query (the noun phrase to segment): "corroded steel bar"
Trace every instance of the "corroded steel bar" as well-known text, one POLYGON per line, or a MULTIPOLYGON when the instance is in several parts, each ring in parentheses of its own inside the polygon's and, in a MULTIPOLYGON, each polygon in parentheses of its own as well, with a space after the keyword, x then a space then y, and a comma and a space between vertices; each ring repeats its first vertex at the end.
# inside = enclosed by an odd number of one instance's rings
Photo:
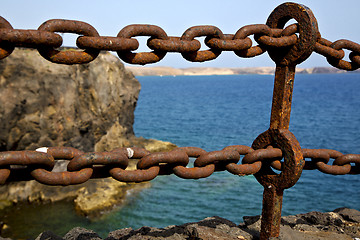
POLYGON ((60 47, 62 43, 62 39, 60 35, 51 32, 45 31, 31 30, 9 29, 4 28, 0 28, 0 43, 4 41, 11 44, 15 46, 26 47, 31 47, 36 48, 40 46, 50 46, 56 48, 60 47))
POLYGON ((289 66, 276 66, 275 77, 273 95, 270 124, 270 128, 277 129, 287 129, 289 128, 291 109, 291 104, 295 74, 295 65, 289 66))

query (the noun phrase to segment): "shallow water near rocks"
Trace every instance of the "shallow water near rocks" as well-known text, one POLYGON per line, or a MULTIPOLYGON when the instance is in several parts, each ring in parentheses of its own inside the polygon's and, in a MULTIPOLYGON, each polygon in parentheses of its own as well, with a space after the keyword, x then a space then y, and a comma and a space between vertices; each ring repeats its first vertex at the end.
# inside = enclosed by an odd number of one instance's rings
MULTIPOLYGON (((202 76, 138 77, 142 87, 135 115, 135 135, 172 142, 180 146, 194 146, 203 148, 208 151, 219 150, 229 145, 251 145, 254 139, 268 128, 269 124, 274 75, 236 75, 232 76, 202 76)), ((105 238, 110 231, 127 227, 138 228, 142 226, 161 227, 195 221, 216 215, 238 223, 242 221, 242 217, 261 214, 263 189, 253 176, 239 177, 227 172, 218 172, 205 179, 195 180, 184 180, 174 176, 160 176, 151 182, 151 187, 135 193, 130 191, 124 204, 105 214, 101 218, 92 220, 76 215, 70 201, 43 205, 33 205, 21 204, 11 209, 11 213, 1 218, 15 235, 7 235, 16 238, 34 238, 43 230, 50 230, 61 236, 75 226, 79 226, 92 229, 105 238)), ((344 153, 360 153, 360 73, 352 74, 329 74, 297 75, 295 81, 290 129, 294 134, 303 148, 325 148, 334 149, 344 153)), ((358 190, 359 175, 333 176, 313 170, 304 171, 298 183, 292 188, 284 191, 283 215, 290 215, 312 211, 331 211, 340 207, 348 207, 360 210, 360 194, 358 190)))

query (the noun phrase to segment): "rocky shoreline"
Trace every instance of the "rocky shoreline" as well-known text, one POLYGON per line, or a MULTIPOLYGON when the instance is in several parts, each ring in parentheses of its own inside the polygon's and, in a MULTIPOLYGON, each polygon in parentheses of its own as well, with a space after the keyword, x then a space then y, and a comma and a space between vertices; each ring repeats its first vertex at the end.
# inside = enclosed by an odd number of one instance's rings
MULTIPOLYGON (((122 147, 141 147, 153 152, 170 150, 176 147, 173 143, 135 136, 133 129, 134 113, 141 87, 138 81, 131 72, 127 70, 119 59, 110 53, 101 53, 92 63, 80 65, 62 65, 51 63, 40 56, 37 50, 17 48, 10 56, 0 61, 0 127, 1 131, 0 142, 0 151, 34 150, 41 147, 73 147, 86 152, 96 152, 108 151, 122 147)), ((47 186, 34 181, 8 183, 0 186, 0 209, 13 206, 20 202, 52 202, 71 199, 78 213, 87 216, 96 215, 101 211, 109 209, 114 205, 120 203, 127 190, 136 185, 119 182, 111 178, 95 179, 79 185, 62 187, 54 186, 47 186)), ((68 161, 58 160, 53 170, 58 172, 65 171, 68 161)), ((134 169, 136 164, 131 164, 128 169, 134 169)))
MULTIPOLYGON (((144 227, 137 229, 128 228, 116 230, 109 233, 106 238, 102 238, 94 231, 78 227, 74 228, 62 237, 55 234, 49 231, 41 233, 35 240, 83 240, 85 239, 98 240, 104 239, 109 240, 153 240, 158 239, 167 240, 208 240, 212 239, 223 240, 255 240, 259 239, 260 225, 260 216, 244 217, 244 222, 238 225, 228 220, 216 216, 210 217, 198 222, 185 224, 177 226, 170 226, 163 228, 144 227)), ((344 208, 338 208, 331 212, 321 213, 323 212, 312 212, 290 216, 282 217, 280 235, 278 238, 270 238, 273 240, 311 240, 323 240, 327 239, 338 240, 360 240, 360 211, 354 209, 344 208)))

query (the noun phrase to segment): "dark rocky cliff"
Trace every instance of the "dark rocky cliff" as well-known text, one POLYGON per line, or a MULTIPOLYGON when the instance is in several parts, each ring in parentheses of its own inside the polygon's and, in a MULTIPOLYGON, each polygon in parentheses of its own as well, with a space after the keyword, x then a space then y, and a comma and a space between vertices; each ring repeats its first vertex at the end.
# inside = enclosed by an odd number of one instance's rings
POLYGON ((134 113, 141 86, 133 74, 125 69, 123 64, 114 56, 109 53, 103 53, 95 60, 88 64, 70 66, 54 64, 40 57, 36 50, 24 49, 17 49, 8 57, 0 61, 0 146, 1 150, 13 150, 34 149, 44 146, 71 146, 84 151, 100 151, 124 145, 132 145, 127 141, 133 139, 134 133, 133 129, 134 113))
MULTIPOLYGON (((92 62, 88 64, 67 66, 51 63, 40 56, 36 50, 26 49, 16 49, 10 56, 0 61, 0 151, 17 150, 34 150, 39 147, 62 146, 71 146, 86 152, 95 151, 107 151, 120 147, 136 146, 145 148, 150 151, 163 151, 176 147, 172 143, 143 138, 134 136, 133 126, 134 120, 134 113, 140 89, 140 84, 131 72, 127 71, 119 59, 109 53, 102 53, 92 62)), ((107 178, 108 179, 93 180, 86 183, 74 186, 60 187, 46 186, 34 181, 7 184, 0 187, 0 208, 13 204, 19 201, 56 201, 68 198, 73 199, 77 210, 86 215, 104 208, 109 208, 120 201, 129 185, 107 178)), ((61 167, 57 165, 58 171, 66 171, 66 164, 61 167)))

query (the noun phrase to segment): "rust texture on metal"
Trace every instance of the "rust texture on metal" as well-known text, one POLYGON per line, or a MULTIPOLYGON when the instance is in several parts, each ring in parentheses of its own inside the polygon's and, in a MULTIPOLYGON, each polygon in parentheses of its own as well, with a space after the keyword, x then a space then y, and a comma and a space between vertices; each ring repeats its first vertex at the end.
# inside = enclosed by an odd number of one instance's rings
MULTIPOLYGON (((259 148, 255 148, 243 145, 238 145, 230 146, 218 151, 208 152, 200 148, 192 147, 179 147, 169 152, 151 153, 144 149, 135 147, 129 148, 120 148, 109 152, 95 153, 86 153, 72 148, 64 147, 51 147, 46 150, 28 151, 30 150, 18 151, 8 151, 0 152, 0 169, 9 169, 11 173, 8 179, 0 174, 0 181, 5 182, 12 181, 13 177, 24 167, 33 170, 39 168, 51 171, 57 160, 65 160, 69 161, 66 172, 78 171, 87 168, 91 168, 99 172, 103 170, 102 175, 108 177, 120 170, 124 175, 133 172, 135 175, 138 170, 143 174, 149 169, 153 167, 159 167, 159 173, 154 176, 162 175, 166 175, 174 173, 173 169, 179 166, 186 167, 190 172, 192 168, 197 169, 198 175, 193 178, 201 178, 201 168, 210 165, 215 165, 214 171, 227 171, 238 176, 257 174, 266 162, 266 168, 270 164, 273 169, 282 170, 287 166, 283 160, 284 156, 281 147, 274 144, 259 148), (137 170, 127 170, 127 162, 131 159, 138 159, 137 170), (194 167, 189 167, 190 158, 195 158, 194 167)), ((360 174, 360 154, 343 154, 335 150, 327 149, 301 149, 305 162, 304 170, 318 170, 328 174, 338 175, 351 174, 360 174)), ((34 178, 25 175, 17 177, 18 181, 22 179, 38 179, 34 178)), ((269 137, 260 137, 268 142, 269 137)), ((266 135, 271 129, 260 135, 261 136, 266 135)), ((139 182, 130 180, 126 182, 139 182)), ((260 141, 258 136, 256 142, 260 141)), ((64 182, 59 185, 65 185, 64 182)))
POLYGON ((269 129, 257 137, 251 147, 243 145, 228 146, 221 150, 208 152, 198 147, 180 147, 168 152, 151 153, 145 149, 136 147, 115 149, 109 152, 96 152, 86 153, 70 147, 55 147, 41 148, 34 151, 10 151, 0 152, 0 185, 15 181, 35 180, 47 185, 70 185, 83 183, 93 178, 111 177, 123 182, 140 182, 149 181, 160 175, 174 174, 183 179, 196 179, 208 177, 217 171, 227 171, 238 176, 253 175, 264 187, 261 231, 260 240, 268 239, 279 235, 281 213, 284 190, 296 184, 303 170, 318 170, 324 173, 336 175, 353 174, 360 174, 360 154, 346 154, 330 149, 302 149, 296 138, 289 130, 291 107, 296 65, 304 61, 314 52, 323 55, 332 66, 349 71, 357 70, 360 66, 360 44, 347 40, 340 40, 333 42, 321 37, 316 20, 310 9, 303 5, 292 3, 284 3, 275 8, 268 18, 266 24, 254 24, 241 27, 233 34, 225 34, 215 26, 196 26, 188 28, 180 37, 170 36, 160 27, 153 25, 134 24, 122 28, 116 37, 102 36, 88 23, 73 20, 55 19, 46 21, 36 30, 14 29, 6 19, 0 17, 0 60, 12 54, 15 47, 35 48, 46 59, 52 62, 62 64, 81 64, 93 61, 102 50, 115 51, 124 62, 142 65, 159 62, 169 52, 180 53, 187 61, 200 62, 216 59, 223 51, 233 51, 238 57, 249 58, 268 52, 270 57, 276 64, 273 95, 269 129), (76 45, 79 49, 59 50, 62 44, 62 38, 57 32, 78 34, 76 45), (135 52, 139 47, 138 36, 149 37, 147 44, 151 52, 135 52), (68 160, 66 172, 55 172, 54 167, 57 160, 68 160), (130 159, 137 159, 136 169, 132 170, 128 169, 130 159), (201 43, 198 37, 205 37, 204 43, 208 50, 201 50, 201 43), (345 53, 344 49, 350 51, 349 61, 344 61, 345 53), (285 26, 293 18, 296 23, 285 26), (189 167, 191 159, 195 159, 193 167, 189 167), (253 46, 252 36, 257 44, 253 46))
POLYGON ((332 66, 349 71, 357 70, 360 66, 360 44, 347 40, 340 40, 332 42, 322 37, 317 29, 316 19, 309 9, 303 5, 292 3, 287 3, 279 6, 272 12, 266 24, 254 24, 241 27, 233 34, 225 34, 218 28, 214 26, 196 26, 188 28, 181 36, 168 36, 161 27, 153 25, 135 24, 126 26, 120 30, 116 37, 106 36, 99 36, 98 32, 88 23, 73 20, 55 19, 49 20, 44 23, 36 30, 28 30, 14 29, 6 19, 0 17, 0 60, 10 55, 15 47, 37 48, 43 57, 52 62, 63 64, 78 64, 90 62, 96 58, 100 50, 116 51, 121 59, 127 63, 144 65, 161 61, 168 52, 176 52, 182 54, 186 60, 196 62, 209 61, 218 57, 222 51, 233 51, 237 56, 246 58, 258 56, 268 51, 271 57, 276 62, 287 65, 287 61, 297 64, 303 61, 313 52, 323 55, 332 66), (80 35, 75 43, 79 51, 60 51, 56 50, 62 42, 62 36, 53 32, 72 33, 80 35), (147 46, 154 51, 137 53, 133 52, 138 49, 140 43, 136 40, 136 36, 148 36, 147 46), (205 37, 204 44, 210 49, 201 51, 201 44, 196 37, 205 37), (343 60, 345 56, 344 49, 350 50, 349 58, 351 62, 343 60), (284 27, 289 19, 295 19, 298 23, 284 27), (249 36, 253 36, 258 45, 254 46, 249 36), (292 62, 292 58, 298 60, 292 62), (288 48, 293 49, 288 52, 288 48))
POLYGON ((273 95, 270 124, 270 128, 277 129, 289 129, 290 120, 291 108, 293 88, 295 76, 295 65, 285 66, 287 65, 276 65, 275 76, 273 95))

